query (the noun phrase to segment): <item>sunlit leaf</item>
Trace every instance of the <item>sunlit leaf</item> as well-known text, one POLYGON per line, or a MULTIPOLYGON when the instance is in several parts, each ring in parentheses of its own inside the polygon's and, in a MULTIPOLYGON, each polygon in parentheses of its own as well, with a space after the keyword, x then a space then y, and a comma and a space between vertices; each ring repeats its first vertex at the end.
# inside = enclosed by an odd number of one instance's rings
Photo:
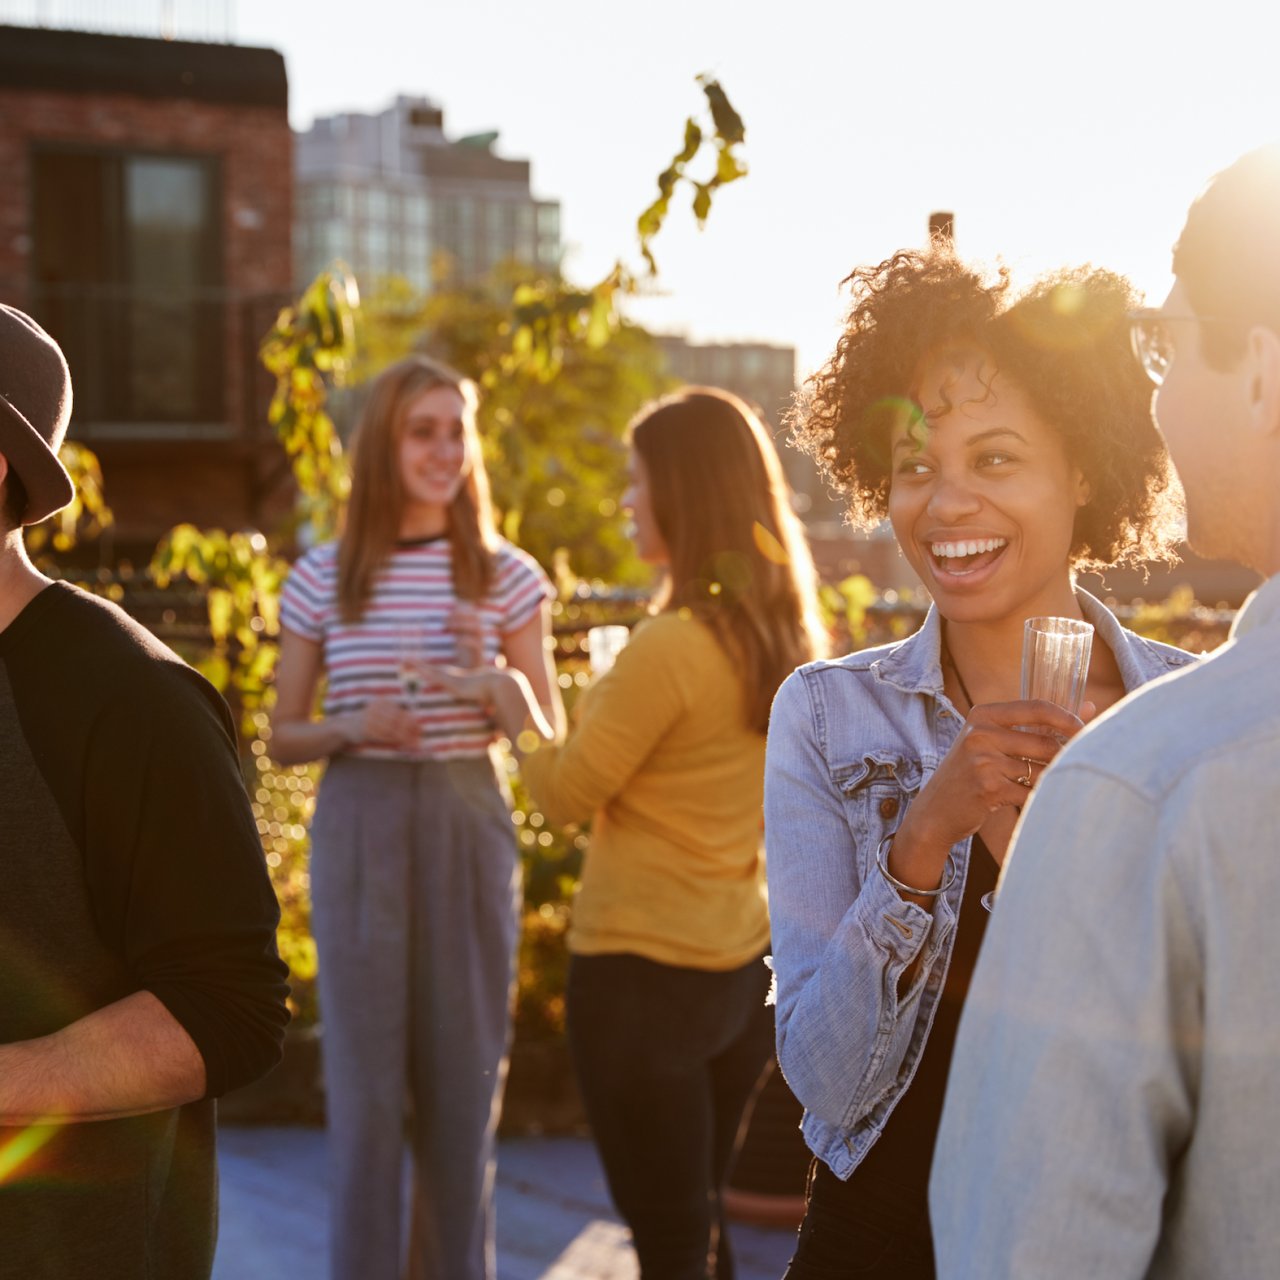
POLYGON ((728 143, 735 144, 745 141, 745 127, 741 118, 730 102, 718 80, 700 75, 699 81, 703 87, 718 135, 728 143))
POLYGON ((700 225, 704 224, 711 207, 712 194, 709 185, 702 183, 695 183, 695 192, 692 206, 695 217, 700 225))
POLYGON ((684 164, 691 160, 696 154, 702 142, 702 131, 696 120, 691 117, 686 120, 683 149, 676 156, 672 168, 684 164))
POLYGON ((716 177, 721 185, 728 184, 747 175, 747 167, 739 161, 727 147, 723 147, 718 150, 716 177))

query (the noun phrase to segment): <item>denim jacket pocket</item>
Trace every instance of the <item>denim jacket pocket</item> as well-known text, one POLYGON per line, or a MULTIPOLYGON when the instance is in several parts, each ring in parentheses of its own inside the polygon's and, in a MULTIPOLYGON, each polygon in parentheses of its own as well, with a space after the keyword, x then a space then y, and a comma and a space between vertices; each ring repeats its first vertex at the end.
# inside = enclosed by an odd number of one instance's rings
POLYGON ((919 791, 922 778, 922 764, 893 751, 872 752, 865 753, 861 759, 832 771, 833 781, 842 795, 847 821, 853 834, 859 881, 865 883, 867 876, 874 871, 877 850, 885 837, 896 830, 909 805, 919 791))

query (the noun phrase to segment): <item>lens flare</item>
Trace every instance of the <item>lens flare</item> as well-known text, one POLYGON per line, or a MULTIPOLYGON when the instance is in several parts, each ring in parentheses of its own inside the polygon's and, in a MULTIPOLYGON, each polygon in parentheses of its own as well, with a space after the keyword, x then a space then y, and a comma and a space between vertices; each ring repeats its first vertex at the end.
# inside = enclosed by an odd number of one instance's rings
POLYGON ((773 563, 784 567, 789 564, 789 558, 786 549, 778 538, 758 521, 753 523, 753 540, 757 549, 764 558, 773 563))
POLYGON ((924 448, 927 441, 929 426, 925 413, 917 402, 908 397, 892 395, 880 398, 867 407, 865 418, 866 425, 882 444, 883 452, 882 465, 888 465, 890 454, 890 445, 896 432, 903 431, 913 450, 918 451, 924 448))
POLYGON ((0 1187, 14 1181, 25 1164, 38 1152, 53 1139, 60 1130, 60 1125, 45 1123, 35 1123, 21 1130, 0 1147, 0 1187))

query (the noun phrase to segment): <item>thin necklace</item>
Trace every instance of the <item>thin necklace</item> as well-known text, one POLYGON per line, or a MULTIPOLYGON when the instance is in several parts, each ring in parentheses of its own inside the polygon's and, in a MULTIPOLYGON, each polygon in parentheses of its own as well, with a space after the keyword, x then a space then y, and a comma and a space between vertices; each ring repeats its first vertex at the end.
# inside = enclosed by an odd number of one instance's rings
POLYGON ((943 650, 944 656, 954 675, 967 704, 965 714, 973 710, 975 703, 967 687, 946 641, 944 631, 943 640, 943 650))

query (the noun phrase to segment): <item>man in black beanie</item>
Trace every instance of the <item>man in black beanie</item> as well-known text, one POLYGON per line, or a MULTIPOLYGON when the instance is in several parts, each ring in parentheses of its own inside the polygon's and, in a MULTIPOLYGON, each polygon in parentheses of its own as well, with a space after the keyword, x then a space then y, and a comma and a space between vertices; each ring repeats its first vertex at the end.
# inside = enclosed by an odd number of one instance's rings
POLYGON ((214 1098, 265 1073, 278 1059, 286 1020, 286 970, 275 950, 277 908, 239 768, 231 714, 213 687, 115 606, 41 574, 27 558, 21 530, 66 506, 74 489, 56 454, 72 411, 71 381, 63 355, 51 337, 22 312, 0 305, 0 1278, 186 1279, 210 1274, 216 1233, 214 1098))

